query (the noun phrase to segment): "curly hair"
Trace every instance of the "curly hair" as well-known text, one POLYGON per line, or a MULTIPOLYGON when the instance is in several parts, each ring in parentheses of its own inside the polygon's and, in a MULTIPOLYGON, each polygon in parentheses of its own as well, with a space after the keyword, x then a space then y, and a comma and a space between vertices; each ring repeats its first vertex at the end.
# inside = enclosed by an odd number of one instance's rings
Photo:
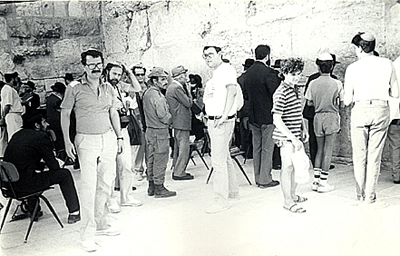
POLYGON ((282 61, 281 68, 280 70, 282 74, 293 74, 298 72, 302 72, 304 68, 304 61, 300 58, 290 58, 282 61))

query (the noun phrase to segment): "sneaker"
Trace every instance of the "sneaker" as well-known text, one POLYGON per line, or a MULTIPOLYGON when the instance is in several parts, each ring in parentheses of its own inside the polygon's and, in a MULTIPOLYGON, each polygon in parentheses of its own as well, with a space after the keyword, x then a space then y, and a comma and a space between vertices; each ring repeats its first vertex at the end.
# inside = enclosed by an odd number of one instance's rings
POLYGON ((81 218, 80 214, 69 214, 67 222, 69 224, 73 224, 81 220, 81 218))
POLYGON ((207 208, 205 212, 208 214, 212 214, 221 212, 229 209, 230 208, 228 204, 224 205, 219 204, 221 203, 216 203, 216 202, 214 203, 207 208))
POLYGON ((322 193, 333 191, 335 189, 333 185, 328 184, 322 185, 320 183, 317 189, 317 192, 322 193))
POLYGON ((131 199, 128 201, 124 203, 121 203, 121 206, 132 206, 130 207, 134 206, 137 207, 142 205, 142 202, 139 200, 132 198, 134 199, 131 199))
POLYGON ((111 213, 119 213, 121 211, 120 207, 116 204, 112 204, 114 205, 109 205, 108 208, 111 213))
POLYGON ((313 191, 317 191, 319 186, 319 183, 317 182, 313 182, 311 186, 312 190, 313 191))
POLYGON ((115 236, 120 235, 120 231, 119 229, 112 226, 109 227, 105 229, 100 230, 96 230, 96 235, 99 236, 103 235, 108 236, 115 236))
POLYGON ((81 243, 81 247, 87 252, 95 252, 98 248, 99 250, 99 246, 95 241, 89 240, 85 240, 87 241, 82 241, 81 243))
POLYGON ((388 207, 388 203, 380 201, 370 202, 365 201, 359 205, 361 206, 360 207, 367 210, 376 210, 388 207))

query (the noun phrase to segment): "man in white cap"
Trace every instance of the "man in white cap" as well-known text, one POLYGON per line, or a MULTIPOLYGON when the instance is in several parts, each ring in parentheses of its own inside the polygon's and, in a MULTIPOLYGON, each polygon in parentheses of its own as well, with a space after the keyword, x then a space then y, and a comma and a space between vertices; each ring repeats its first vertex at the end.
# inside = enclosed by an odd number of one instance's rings
POLYGON ((359 33, 352 39, 358 59, 355 63, 350 64, 347 69, 345 74, 344 93, 344 104, 348 106, 353 105, 351 116, 351 137, 353 152, 354 173, 356 181, 357 201, 365 201, 366 205, 371 206, 383 206, 382 203, 376 205, 376 187, 380 171, 381 158, 389 123, 389 108, 388 101, 390 96, 398 98, 399 92, 395 71, 392 63, 389 59, 376 56, 373 54, 375 47, 376 41, 374 36, 368 33, 359 33))
POLYGON ((334 190, 334 186, 327 183, 336 133, 338 133, 340 129, 340 123, 339 108, 343 100, 343 87, 340 81, 331 77, 330 75, 334 65, 334 61, 332 55, 329 53, 323 53, 318 56, 316 63, 319 69, 320 75, 317 79, 311 81, 305 96, 307 100, 307 105, 315 107, 315 115, 313 119, 313 125, 318 147, 317 153, 315 158, 314 171, 314 181, 312 185, 312 190, 322 193, 334 190))
POLYGON ((174 136, 173 165, 174 167, 172 177, 173 180, 192 180, 195 176, 185 172, 186 166, 189 159, 189 139, 190 135, 192 114, 191 109, 193 103, 192 96, 187 87, 186 83, 188 82, 187 70, 181 65, 171 69, 173 81, 168 87, 166 93, 166 97, 172 117, 172 126, 174 130, 174 136))
POLYGON ((223 60, 221 49, 217 44, 214 43, 206 45, 203 49, 203 57, 208 65, 213 71, 212 77, 206 84, 204 96, 205 109, 208 116, 208 121, 207 125, 211 141, 211 153, 212 165, 214 169, 213 186, 215 197, 215 201, 206 209, 206 213, 217 213, 229 209, 228 198, 234 199, 238 199, 239 195, 238 183, 232 160, 229 153, 229 144, 233 133, 235 122, 236 112, 243 104, 243 98, 240 87, 237 83, 237 75, 235 69, 228 63, 223 60), (238 104, 236 94, 241 95, 241 105, 238 104))

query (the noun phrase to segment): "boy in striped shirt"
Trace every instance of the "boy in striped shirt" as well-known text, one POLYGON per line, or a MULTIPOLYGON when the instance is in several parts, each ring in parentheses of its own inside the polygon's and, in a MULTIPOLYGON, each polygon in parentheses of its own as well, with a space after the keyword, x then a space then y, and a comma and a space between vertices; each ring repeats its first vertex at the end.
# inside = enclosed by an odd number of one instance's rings
POLYGON ((305 128, 302 116, 301 95, 296 85, 300 79, 301 73, 304 67, 304 62, 299 58, 289 58, 282 63, 281 72, 285 78, 275 92, 273 96, 273 106, 272 111, 274 124, 276 127, 273 133, 273 139, 280 148, 282 161, 281 172, 281 186, 284 197, 284 208, 294 213, 305 213, 305 209, 296 204, 307 201, 307 198, 295 194, 297 184, 294 179, 294 168, 292 160, 292 155, 296 150, 300 150, 303 146, 303 141, 308 141, 308 134, 305 128))

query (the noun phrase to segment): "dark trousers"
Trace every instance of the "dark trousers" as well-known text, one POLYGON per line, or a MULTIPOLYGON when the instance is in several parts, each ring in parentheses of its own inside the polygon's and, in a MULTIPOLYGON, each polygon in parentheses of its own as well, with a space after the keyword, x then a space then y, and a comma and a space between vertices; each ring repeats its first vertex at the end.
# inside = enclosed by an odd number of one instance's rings
POLYGON ((241 142, 240 149, 246 152, 246 157, 251 158, 253 157, 253 153, 252 134, 250 129, 247 125, 247 130, 246 128, 243 120, 241 118, 240 123, 240 136, 241 142))
MULTIPOLYGON (((39 190, 44 189, 50 186, 59 185, 64 199, 69 212, 70 213, 80 210, 80 206, 78 197, 73 178, 69 170, 67 169, 60 169, 55 171, 47 171, 35 174, 30 184, 29 188, 25 187, 22 189, 18 189, 18 194, 27 194, 35 192, 39 190)), ((32 213, 33 212, 33 208, 36 202, 33 200, 28 202, 28 211, 32 213)))
POLYGON ((314 127, 313 122, 314 124, 314 118, 310 118, 312 119, 307 119, 308 121, 309 142, 310 159, 314 167, 315 163, 315 160, 318 148, 317 143, 316 136, 314 131, 314 127))

